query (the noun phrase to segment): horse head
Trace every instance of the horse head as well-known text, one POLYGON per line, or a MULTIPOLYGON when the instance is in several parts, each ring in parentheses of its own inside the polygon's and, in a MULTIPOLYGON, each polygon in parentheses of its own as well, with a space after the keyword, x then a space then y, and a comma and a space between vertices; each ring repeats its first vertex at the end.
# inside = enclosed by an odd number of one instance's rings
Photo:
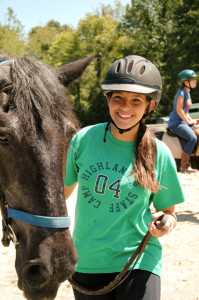
POLYGON ((0 58, 0 201, 4 227, 16 243, 16 267, 19 288, 24 291, 25 297, 32 300, 54 299, 60 284, 74 273, 78 256, 69 231, 68 216, 64 193, 64 181, 67 150, 72 137, 78 129, 78 122, 73 113, 68 100, 68 94, 66 88, 70 83, 80 76, 93 59, 99 55, 94 56, 76 61, 55 69, 51 69, 33 58, 14 58, 5 56, 0 58))

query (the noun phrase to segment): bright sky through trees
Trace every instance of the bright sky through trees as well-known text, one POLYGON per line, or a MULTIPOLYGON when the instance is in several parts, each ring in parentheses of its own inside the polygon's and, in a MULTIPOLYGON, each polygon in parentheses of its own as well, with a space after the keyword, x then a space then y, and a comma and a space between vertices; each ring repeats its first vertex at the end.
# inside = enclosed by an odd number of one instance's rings
MULTIPOLYGON (((80 19, 84 18, 87 13, 93 13, 96 9, 100 8, 100 4, 114 6, 115 0, 85 0, 87 1, 77 0, 72 1, 70 0, 36 0, 32 1, 22 0, 1 0, 0 15, 0 22, 3 26, 7 19, 7 8, 10 7, 14 10, 14 14, 24 27, 25 34, 32 28, 40 25, 43 26, 49 21, 52 20, 60 22, 61 26, 66 24, 70 26, 76 27, 80 19)), ((122 5, 130 4, 132 0, 120 0, 122 5)))

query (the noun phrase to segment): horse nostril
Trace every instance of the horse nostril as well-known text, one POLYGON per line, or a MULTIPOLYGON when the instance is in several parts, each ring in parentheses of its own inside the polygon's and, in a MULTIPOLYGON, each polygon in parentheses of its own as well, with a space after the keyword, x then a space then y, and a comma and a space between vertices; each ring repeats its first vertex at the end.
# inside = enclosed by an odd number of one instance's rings
POLYGON ((29 287, 40 288, 43 286, 50 280, 51 276, 50 272, 49 272, 45 266, 46 265, 35 263, 30 263, 32 264, 27 264, 24 268, 22 272, 22 275, 23 279, 29 287))

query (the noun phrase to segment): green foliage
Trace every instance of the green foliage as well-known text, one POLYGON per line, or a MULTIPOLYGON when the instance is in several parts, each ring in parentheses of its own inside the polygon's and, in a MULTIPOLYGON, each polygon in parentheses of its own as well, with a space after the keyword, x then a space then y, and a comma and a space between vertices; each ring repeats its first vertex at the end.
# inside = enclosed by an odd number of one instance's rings
POLYGON ((50 61, 49 53, 48 52, 50 48, 53 44, 55 40, 62 32, 66 32, 71 29, 66 25, 62 27, 59 22, 55 22, 54 20, 50 20, 45 26, 38 26, 31 29, 28 36, 27 53, 29 56, 33 56, 39 60, 43 61, 44 62, 49 63, 50 61))
MULTIPOLYGON (((182 0, 173 1, 169 0, 134 0, 132 6, 128 6, 120 26, 121 30, 132 40, 132 45, 125 53, 132 53, 142 55, 155 63, 160 70, 163 80, 163 89, 161 102, 156 111, 148 120, 154 122, 157 117, 168 115, 171 111, 173 106, 174 98, 178 88, 177 81, 177 74, 182 70, 188 68, 198 71, 198 57, 197 53, 198 45, 198 38, 199 25, 198 14, 199 10, 198 5, 198 1, 182 0)), ((199 102, 198 88, 191 93, 194 100, 197 96, 199 102)))
MULTIPOLYGON (((154 62, 160 70, 163 81, 163 89, 161 102, 156 110, 150 117, 148 122, 155 122, 158 117, 168 115, 172 110, 174 98, 178 88, 176 77, 182 69, 192 69, 199 74, 199 58, 198 54, 199 42, 199 13, 198 0, 133 0, 124 8, 119 1, 115 1, 115 7, 101 5, 101 7, 93 13, 87 14, 79 23, 76 29, 66 25, 61 26, 59 22, 52 20, 45 25, 32 28, 26 41, 23 35, 23 27, 11 8, 8 8, 8 19, 5 25, 0 25, 0 51, 13 55, 19 56, 26 55, 33 56, 55 67, 99 52, 103 55, 92 63, 81 78, 71 85, 69 90, 75 110, 83 126, 108 120, 108 110, 106 100, 100 88, 107 70, 114 60, 127 55, 134 54, 141 55, 154 62)), ((192 91, 193 102, 199 102, 199 86, 192 91)))
POLYGON ((97 53, 102 53, 102 57, 94 61, 85 72, 83 77, 75 82, 70 89, 71 100, 73 101, 76 112, 83 126, 97 121, 95 120, 105 120, 107 115, 104 111, 107 107, 105 99, 101 92, 100 86, 102 82, 108 67, 110 66, 114 59, 122 56, 122 50, 125 39, 117 29, 119 24, 117 20, 113 19, 110 14, 110 9, 106 14, 106 10, 104 7, 102 15, 99 15, 99 11, 96 15, 87 14, 87 16, 79 22, 77 30, 73 30, 61 33, 55 40, 49 50, 48 53, 50 57, 50 61, 53 66, 59 66, 71 61, 97 53), (101 109, 98 108, 100 104, 101 109))
POLYGON ((80 59, 82 55, 81 54, 79 48, 81 44, 81 40, 79 34, 76 30, 71 29, 67 31, 63 31, 61 34, 57 35, 50 47, 48 51, 50 64, 51 63, 53 66, 57 67, 75 60, 80 59))
POLYGON ((16 17, 14 14, 13 10, 10 8, 8 8, 7 21, 5 25, 0 24, 0 52, 16 56, 23 56, 25 53, 25 43, 22 31, 23 31, 23 27, 20 22, 16 17))
MULTIPOLYGON (((178 1, 175 4, 175 8, 173 12, 173 29, 172 33, 169 37, 170 43, 170 47, 168 47, 168 57, 165 68, 166 72, 169 74, 167 84, 169 85, 168 81, 174 80, 174 77, 176 83, 177 74, 184 69, 191 69, 198 73, 199 73, 199 58, 198 54, 199 42, 198 35, 199 37, 199 20, 198 16, 199 14, 199 10, 198 1, 182 0, 184 1, 178 1), (170 67, 170 69, 167 68, 170 67)), ((199 87, 198 87, 192 91, 192 96, 193 102, 199 102, 199 87)))

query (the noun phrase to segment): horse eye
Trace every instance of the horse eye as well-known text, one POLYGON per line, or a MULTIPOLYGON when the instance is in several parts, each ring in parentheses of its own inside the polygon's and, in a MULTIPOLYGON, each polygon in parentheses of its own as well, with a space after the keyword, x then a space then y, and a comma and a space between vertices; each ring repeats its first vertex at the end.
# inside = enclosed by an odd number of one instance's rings
POLYGON ((8 95, 10 94, 11 90, 9 89, 7 90, 5 90, 4 93, 8 95))
POLYGON ((6 136, 4 134, 0 133, 0 144, 7 145, 8 144, 8 140, 6 136))

